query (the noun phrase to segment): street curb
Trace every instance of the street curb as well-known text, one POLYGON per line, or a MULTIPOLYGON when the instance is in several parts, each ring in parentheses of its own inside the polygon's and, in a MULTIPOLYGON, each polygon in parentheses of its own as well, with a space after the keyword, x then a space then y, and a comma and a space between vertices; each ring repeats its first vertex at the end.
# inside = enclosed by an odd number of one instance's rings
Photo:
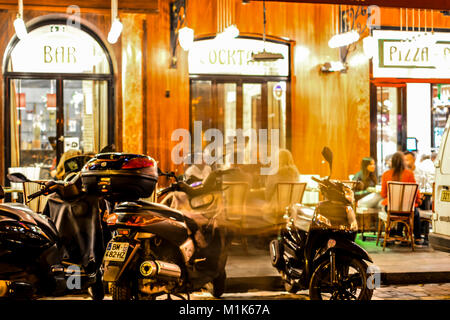
MULTIPOLYGON (((264 277, 235 277, 227 278, 226 285, 226 292, 229 293, 255 291, 284 291, 284 285, 280 276, 268 276, 264 277)), ((450 283, 450 272, 417 272, 395 273, 385 273, 381 272, 381 285, 410 285, 436 283, 450 283)))

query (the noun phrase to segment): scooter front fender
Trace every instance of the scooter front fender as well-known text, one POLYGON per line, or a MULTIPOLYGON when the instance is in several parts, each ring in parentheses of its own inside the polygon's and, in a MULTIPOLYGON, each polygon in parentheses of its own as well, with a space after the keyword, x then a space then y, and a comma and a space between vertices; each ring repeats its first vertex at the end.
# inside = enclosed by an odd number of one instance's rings
POLYGON ((329 257, 331 249, 337 252, 346 252, 346 255, 351 256, 365 260, 373 263, 373 261, 368 254, 366 250, 365 250, 357 244, 351 241, 341 239, 336 241, 335 245, 331 247, 326 246, 322 248, 314 258, 314 262, 321 260, 325 257, 329 257))

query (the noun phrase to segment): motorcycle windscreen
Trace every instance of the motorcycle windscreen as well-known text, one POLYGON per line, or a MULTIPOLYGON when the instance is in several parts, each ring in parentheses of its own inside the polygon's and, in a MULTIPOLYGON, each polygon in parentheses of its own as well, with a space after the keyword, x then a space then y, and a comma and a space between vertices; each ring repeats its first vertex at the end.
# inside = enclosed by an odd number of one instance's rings
MULTIPOLYGON (((358 228, 357 223, 356 216, 352 207, 344 205, 334 203, 330 201, 324 201, 318 206, 317 215, 323 217, 322 222, 330 228, 342 230, 356 231, 358 228)), ((319 218, 315 220, 320 220, 319 218)))

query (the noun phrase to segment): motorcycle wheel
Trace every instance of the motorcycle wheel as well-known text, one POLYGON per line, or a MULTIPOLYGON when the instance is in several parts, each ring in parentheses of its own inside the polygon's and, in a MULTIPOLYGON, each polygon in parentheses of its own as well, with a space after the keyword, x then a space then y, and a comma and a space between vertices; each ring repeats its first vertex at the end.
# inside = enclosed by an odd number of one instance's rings
POLYGON ((333 300, 370 300, 373 294, 373 289, 369 289, 367 286, 367 264, 361 260, 353 258, 342 261, 336 260, 336 267, 338 282, 336 285, 332 286, 330 282, 330 261, 326 260, 319 264, 311 277, 309 289, 309 295, 311 300, 324 300, 328 299, 333 300))
POLYGON ((225 270, 223 270, 219 275, 219 276, 212 281, 212 287, 211 294, 216 298, 220 298, 223 294, 225 292, 226 274, 225 270))
POLYGON ((294 282, 293 280, 288 278, 288 279, 284 281, 284 285, 285 289, 288 293, 292 293, 294 294, 298 292, 299 288, 294 282))
POLYGON ((131 292, 131 287, 120 283, 114 282, 111 285, 111 290, 112 300, 119 301, 128 301, 133 299, 132 290, 131 292))
POLYGON ((98 272, 96 278, 96 282, 89 288, 89 292, 93 300, 98 301, 100 301, 104 299, 105 291, 104 285, 102 280, 102 276, 100 272, 98 272))

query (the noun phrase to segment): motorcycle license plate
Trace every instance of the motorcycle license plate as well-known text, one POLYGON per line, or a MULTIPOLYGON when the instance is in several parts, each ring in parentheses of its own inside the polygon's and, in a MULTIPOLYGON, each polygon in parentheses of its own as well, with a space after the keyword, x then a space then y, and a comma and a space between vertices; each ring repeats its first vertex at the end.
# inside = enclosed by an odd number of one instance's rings
POLYGON ((107 261, 113 261, 122 262, 125 260, 127 252, 129 247, 129 243, 119 242, 109 242, 104 256, 104 260, 107 261))
POLYGON ((442 190, 441 195, 441 201, 448 202, 450 202, 450 191, 448 190, 442 190))

